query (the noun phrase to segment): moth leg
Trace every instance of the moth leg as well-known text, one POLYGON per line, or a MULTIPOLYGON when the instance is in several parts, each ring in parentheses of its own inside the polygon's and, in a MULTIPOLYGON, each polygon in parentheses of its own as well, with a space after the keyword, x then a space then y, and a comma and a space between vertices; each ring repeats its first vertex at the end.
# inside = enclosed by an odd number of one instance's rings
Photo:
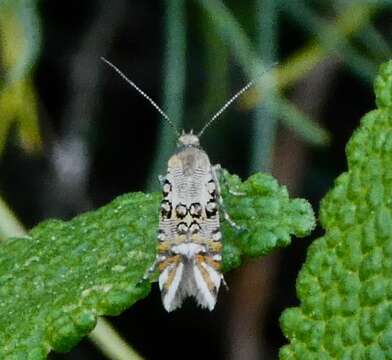
MULTIPOLYGON (((230 188, 228 188, 228 193, 229 191, 230 195, 237 196, 244 196, 247 194, 243 192, 238 192, 233 190, 230 188)), ((227 183, 227 181, 225 177, 223 177, 225 183, 227 183)))
POLYGON ((164 248, 164 247, 161 246, 165 244, 160 244, 159 253, 156 257, 153 264, 150 267, 145 273, 141 281, 140 282, 146 281, 147 280, 151 277, 153 273, 155 273, 158 268, 158 266, 160 271, 162 271, 163 270, 165 266, 169 265, 171 263, 171 259, 161 253, 164 248))
POLYGON ((224 182, 227 188, 229 193, 234 196, 244 196, 247 194, 243 192, 239 192, 234 190, 229 187, 226 177, 222 175, 222 169, 220 165, 221 164, 217 164, 212 167, 215 172, 215 177, 220 181, 224 182))
POLYGON ((150 279, 151 275, 157 270, 159 262, 159 258, 157 255, 153 263, 145 273, 142 278, 139 282, 140 283, 145 281, 149 279, 150 279))
POLYGON ((222 170, 219 164, 212 167, 212 175, 216 185, 217 196, 220 207, 222 210, 224 218, 230 225, 232 227, 239 231, 239 230, 243 230, 243 228, 235 223, 231 218, 225 208, 222 196, 221 195, 221 191, 219 181, 217 174, 217 170, 218 171, 222 170))
POLYGON ((224 219, 228 222, 230 226, 239 231, 242 230, 244 230, 244 228, 234 222, 229 215, 226 210, 223 204, 222 198, 220 196, 219 201, 219 203, 221 207, 224 217, 224 219))

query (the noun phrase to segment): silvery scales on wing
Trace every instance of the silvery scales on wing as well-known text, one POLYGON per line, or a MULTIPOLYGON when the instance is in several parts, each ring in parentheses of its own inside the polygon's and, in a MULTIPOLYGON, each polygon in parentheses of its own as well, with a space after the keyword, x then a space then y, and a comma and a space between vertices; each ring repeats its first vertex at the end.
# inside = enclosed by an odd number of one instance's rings
POLYGON ((163 199, 160 204, 157 255, 154 263, 142 279, 147 280, 159 268, 159 286, 161 291, 163 306, 169 313, 181 306, 185 298, 192 296, 201 307, 213 310, 217 300, 217 296, 221 283, 226 285, 221 270, 222 248, 219 213, 221 211, 226 221, 236 229, 241 229, 230 218, 224 207, 220 192, 219 175, 220 165, 212 166, 207 154, 200 146, 199 139, 208 127, 242 94, 254 85, 255 81, 251 81, 224 104, 222 108, 208 121, 197 135, 192 132, 180 134, 166 113, 143 91, 132 81, 125 76, 119 69, 105 58, 100 58, 114 70, 152 104, 155 108, 173 128, 178 137, 178 148, 168 161, 168 168, 166 176, 159 176, 163 192, 163 199))

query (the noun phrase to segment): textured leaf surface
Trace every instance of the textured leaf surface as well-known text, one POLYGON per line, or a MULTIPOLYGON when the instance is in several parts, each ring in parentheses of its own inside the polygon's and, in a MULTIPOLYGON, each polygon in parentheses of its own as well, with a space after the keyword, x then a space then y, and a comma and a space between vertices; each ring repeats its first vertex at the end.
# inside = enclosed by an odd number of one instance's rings
MULTIPOLYGON (((160 194, 150 194, 134 193, 121 196, 98 210, 84 214, 68 222, 51 220, 41 224, 30 232, 29 237, 9 239, 2 245, 0 255, 0 359, 43 359, 50 350, 67 351, 87 333, 93 329, 98 315, 116 315, 149 293, 150 284, 137 285, 148 267, 152 264, 155 256, 156 234, 160 194)), ((225 173, 226 183, 235 190, 245 192, 244 196, 235 197, 224 191, 226 206, 235 221, 247 229, 238 234, 224 225, 224 267, 228 269, 239 265, 241 256, 259 256, 290 243, 290 235, 304 236, 310 232, 314 225, 314 217, 310 205, 304 200, 290 200, 285 187, 280 187, 270 175, 256 174, 243 183, 236 177, 225 173)))
POLYGON ((354 134, 347 147, 348 171, 338 178, 333 189, 323 200, 320 212, 320 220, 326 231, 325 235, 314 242, 309 249, 307 259, 299 275, 297 283, 297 292, 301 303, 299 307, 286 310, 281 318, 282 328, 290 344, 282 348, 280 355, 281 360, 302 359, 334 359, 383 360, 392 359, 392 61, 382 66, 375 83, 376 99, 379 109, 369 113, 362 119, 360 128, 354 134))

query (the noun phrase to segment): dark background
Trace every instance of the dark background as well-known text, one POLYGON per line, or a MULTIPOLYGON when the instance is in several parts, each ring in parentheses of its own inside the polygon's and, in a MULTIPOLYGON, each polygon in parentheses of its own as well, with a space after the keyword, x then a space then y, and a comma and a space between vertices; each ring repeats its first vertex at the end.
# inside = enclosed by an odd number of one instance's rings
MULTIPOLYGON (((157 153, 163 120, 150 104, 100 61, 100 55, 110 59, 161 105, 163 97, 164 61, 167 39, 165 35, 167 1, 67 1, 57 0, 37 2, 38 13, 41 21, 42 45, 32 73, 39 102, 40 127, 44 151, 32 155, 21 150, 16 140, 16 128, 10 133, 5 150, 0 159, 0 192, 25 226, 30 228, 48 217, 70 218, 84 211, 102 206, 124 192, 145 190, 153 175, 152 163, 157 153)), ((216 309, 212 313, 197 309, 192 301, 187 301, 181 310, 167 314, 161 305, 159 292, 155 287, 151 294, 118 317, 109 319, 126 340, 146 359, 205 359, 276 359, 279 347, 286 343, 279 328, 279 317, 284 308, 296 305, 295 280, 310 242, 323 232, 318 228, 310 239, 295 239, 290 247, 259 261, 251 261, 226 276, 231 291, 221 291, 216 309)), ((361 68, 352 66, 353 62, 337 52, 327 52, 322 60, 281 93, 330 133, 330 142, 322 146, 315 146, 305 141, 294 131, 279 122, 270 171, 287 186, 292 196, 301 196, 311 201, 315 209, 337 175, 346 169, 344 147, 363 114, 374 108, 371 76, 388 56, 377 56, 366 48, 363 38, 368 30, 365 26, 358 34, 347 40, 352 47, 373 66, 369 76, 361 76, 361 68)), ((229 75, 227 83, 216 83, 217 99, 206 99, 206 89, 209 77, 207 62, 206 37, 215 30, 206 26, 206 14, 195 0, 186 3, 186 79, 184 127, 199 129, 210 113, 216 111, 228 97, 244 85, 248 78, 223 39, 221 46, 228 53, 229 75), (207 100, 214 103, 212 110, 207 112, 207 100)), ((238 103, 231 107, 207 133, 201 142, 213 161, 244 178, 249 174, 254 126, 254 111, 244 111, 238 103)), ((276 22, 275 57, 281 65, 310 41, 319 42, 317 33, 301 22, 301 12, 296 17, 280 4, 276 22)), ((247 0, 239 2, 225 1, 253 42, 256 36, 252 8, 255 2, 247 0)), ((391 7, 380 2, 369 23, 388 44, 391 39, 391 7)), ((298 1, 324 21, 332 24, 339 15, 339 1, 298 1)), ((50 359, 104 359, 89 340, 85 340, 69 354, 51 354, 50 359)), ((390 48, 384 48, 378 53, 388 55, 390 48)), ((176 141, 174 133, 171 142, 165 145, 170 148, 176 141)), ((214 56, 219 59, 221 54, 218 50, 214 56)))

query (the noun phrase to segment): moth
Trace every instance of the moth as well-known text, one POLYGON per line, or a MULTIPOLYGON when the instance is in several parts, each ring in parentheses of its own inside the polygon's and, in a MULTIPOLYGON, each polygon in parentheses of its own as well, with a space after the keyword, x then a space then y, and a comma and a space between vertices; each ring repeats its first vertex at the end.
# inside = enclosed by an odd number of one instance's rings
MULTIPOLYGON (((157 266, 160 272, 159 283, 164 308, 169 312, 181 306, 184 299, 190 296, 194 297, 200 306, 213 310, 215 306, 218 293, 221 283, 225 281, 221 272, 222 249, 219 212, 223 205, 217 173, 219 166, 212 166, 206 152, 199 147, 199 136, 189 133, 184 133, 179 137, 177 152, 168 160, 168 170, 166 176, 161 178, 163 195, 160 207, 158 238, 158 253, 155 265, 152 270, 157 266)), ((230 219, 226 212, 226 218, 230 219)), ((237 226, 230 220, 233 226, 237 226)))
MULTIPOLYGON (((202 308, 214 309, 221 284, 226 285, 221 269, 222 253, 222 236, 220 228, 220 212, 228 223, 238 230, 242 229, 232 221, 224 206, 220 190, 220 165, 212 165, 208 155, 200 146, 200 138, 204 132, 222 113, 230 104, 253 85, 254 81, 250 82, 232 97, 204 126, 198 134, 184 132, 180 134, 170 119, 158 105, 133 82, 124 75, 117 67, 107 60, 101 59, 113 69, 151 103, 173 128, 178 137, 178 148, 168 161, 167 175, 158 177, 162 187, 163 198, 160 204, 159 217, 157 255, 154 263, 146 273, 143 279, 147 280, 159 268, 159 284, 164 308, 169 312, 179 308, 186 297, 193 297, 202 308)), ((242 195, 237 193, 231 192, 235 195, 242 195)))

